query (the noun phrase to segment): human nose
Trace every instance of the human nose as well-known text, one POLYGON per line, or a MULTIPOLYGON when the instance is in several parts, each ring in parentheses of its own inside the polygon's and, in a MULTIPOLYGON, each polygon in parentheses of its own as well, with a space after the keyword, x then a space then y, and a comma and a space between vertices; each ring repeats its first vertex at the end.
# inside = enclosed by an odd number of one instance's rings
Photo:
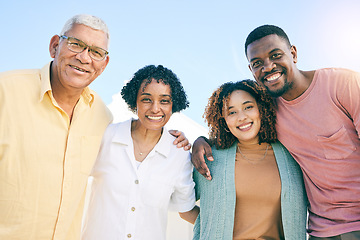
POLYGON ((152 105, 152 108, 151 109, 153 113, 156 113, 160 111, 160 103, 156 102, 155 100, 152 105))
POLYGON ((76 55, 79 60, 83 63, 90 63, 91 61, 90 53, 89 48, 87 45, 86 48, 81 52, 76 55))
POLYGON ((275 66, 275 64, 269 59, 268 59, 264 61, 263 66, 263 72, 268 72, 272 71, 275 66))
POLYGON ((247 117, 246 113, 242 111, 239 111, 237 115, 237 121, 239 122, 244 121, 247 117))

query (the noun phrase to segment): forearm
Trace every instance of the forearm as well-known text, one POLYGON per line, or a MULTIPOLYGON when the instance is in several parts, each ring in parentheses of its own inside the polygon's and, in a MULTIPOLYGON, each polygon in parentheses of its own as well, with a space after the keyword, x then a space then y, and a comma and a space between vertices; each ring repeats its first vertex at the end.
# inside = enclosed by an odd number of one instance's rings
POLYGON ((193 209, 187 212, 179 212, 180 217, 186 221, 192 224, 194 224, 196 220, 196 218, 197 218, 200 211, 200 209, 196 204, 193 209))

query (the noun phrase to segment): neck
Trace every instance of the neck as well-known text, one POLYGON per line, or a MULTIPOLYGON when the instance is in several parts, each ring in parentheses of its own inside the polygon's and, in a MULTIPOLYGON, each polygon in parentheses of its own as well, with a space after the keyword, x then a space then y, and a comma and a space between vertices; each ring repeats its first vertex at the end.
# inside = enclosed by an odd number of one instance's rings
POLYGON ((69 89, 66 88, 60 83, 59 78, 51 69, 50 74, 50 82, 53 96, 60 108, 65 111, 69 117, 71 119, 75 107, 80 98, 81 94, 83 90, 79 90, 69 89))
POLYGON ((240 142, 239 140, 238 145, 239 147, 243 149, 253 149, 262 148, 268 144, 269 143, 261 143, 260 145, 258 141, 250 142, 240 142))
POLYGON ((157 130, 153 130, 145 128, 141 123, 139 120, 133 120, 131 126, 131 135, 133 139, 139 142, 155 142, 157 143, 160 138, 162 133, 162 129, 157 130))
POLYGON ((295 99, 302 95, 309 87, 313 79, 315 72, 316 71, 304 71, 298 70, 298 71, 295 75, 291 89, 286 92, 282 96, 285 100, 290 101, 295 99))
POLYGON ((254 137, 254 138, 246 140, 246 141, 239 139, 238 140, 238 145, 240 146, 244 146, 244 147, 248 146, 252 147, 250 146, 259 146, 259 139, 258 135, 254 137))
POLYGON ((162 129, 158 130, 151 130, 144 128, 141 124, 139 120, 133 120, 131 126, 131 136, 133 140, 134 146, 134 151, 135 159, 138 161, 142 162, 155 146, 159 140, 161 136, 162 132, 162 129))

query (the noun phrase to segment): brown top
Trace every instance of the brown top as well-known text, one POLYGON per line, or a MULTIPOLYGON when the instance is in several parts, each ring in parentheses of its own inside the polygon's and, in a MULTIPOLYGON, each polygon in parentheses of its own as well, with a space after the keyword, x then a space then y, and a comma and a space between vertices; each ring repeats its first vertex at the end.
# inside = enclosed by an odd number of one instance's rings
POLYGON ((248 239, 284 239, 281 216, 281 183, 279 174, 273 150, 270 144, 264 143, 260 145, 241 145, 239 142, 236 155, 235 170, 236 205, 235 209, 234 230, 233 240, 248 239), (239 146, 241 150, 239 153, 239 146))

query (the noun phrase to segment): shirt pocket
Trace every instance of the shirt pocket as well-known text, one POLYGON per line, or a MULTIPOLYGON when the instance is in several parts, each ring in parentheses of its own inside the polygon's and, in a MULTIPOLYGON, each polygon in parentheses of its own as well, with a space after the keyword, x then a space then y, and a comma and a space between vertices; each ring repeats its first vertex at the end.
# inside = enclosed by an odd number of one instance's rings
POLYGON ((329 136, 317 136, 318 140, 318 141, 322 147, 324 154, 326 159, 333 160, 340 159, 344 159, 347 157, 356 150, 356 147, 351 138, 348 132, 344 126, 342 126, 339 130, 329 136))
POLYGON ((80 171, 85 174, 89 175, 91 171, 96 159, 99 152, 101 142, 102 138, 101 136, 82 136, 81 139, 81 144, 80 149, 81 147, 81 152, 80 171))
POLYGON ((150 177, 149 179, 145 180, 147 182, 143 183, 143 187, 141 191, 141 198, 144 204, 145 205, 151 207, 152 207, 161 209, 166 208, 167 210, 173 190, 173 186, 172 188, 168 183, 166 183, 164 179, 157 177, 150 177))

